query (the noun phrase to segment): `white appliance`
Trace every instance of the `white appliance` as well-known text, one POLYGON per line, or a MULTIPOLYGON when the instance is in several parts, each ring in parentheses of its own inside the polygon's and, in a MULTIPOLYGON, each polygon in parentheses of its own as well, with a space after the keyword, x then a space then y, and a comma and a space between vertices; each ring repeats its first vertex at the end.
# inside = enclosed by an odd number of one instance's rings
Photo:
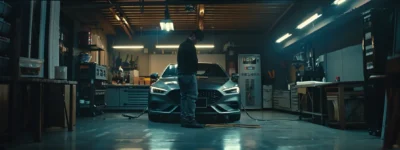
POLYGON ((258 54, 239 54, 238 56, 239 78, 239 85, 241 92, 241 101, 245 108, 246 109, 260 109, 262 108, 261 85, 261 64, 260 55, 258 54))
POLYGON ((273 108, 273 107, 272 103, 273 105, 272 96, 273 94, 272 85, 263 85, 263 108, 267 108, 268 109, 273 108))

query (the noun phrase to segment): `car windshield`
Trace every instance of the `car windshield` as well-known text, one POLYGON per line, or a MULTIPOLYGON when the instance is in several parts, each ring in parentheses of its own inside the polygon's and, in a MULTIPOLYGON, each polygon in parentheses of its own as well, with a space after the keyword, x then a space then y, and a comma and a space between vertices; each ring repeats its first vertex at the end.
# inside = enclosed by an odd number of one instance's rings
MULTIPOLYGON (((228 77, 227 75, 224 71, 219 65, 215 64, 198 64, 198 70, 196 75, 198 76, 205 77, 228 77)), ((162 76, 163 77, 172 77, 177 76, 177 65, 169 65, 165 70, 162 76)))

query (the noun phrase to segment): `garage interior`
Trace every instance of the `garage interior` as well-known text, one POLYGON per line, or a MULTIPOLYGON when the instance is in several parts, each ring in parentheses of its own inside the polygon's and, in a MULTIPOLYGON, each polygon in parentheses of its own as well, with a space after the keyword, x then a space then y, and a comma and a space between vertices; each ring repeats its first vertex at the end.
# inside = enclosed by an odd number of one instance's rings
POLYGON ((29 0, 0 0, 0 149, 116 149, 120 150, 213 149, 233 150, 250 149, 302 150, 327 149, 344 149, 400 149, 400 10, 399 4, 392 0, 89 0, 29 0), (199 122, 206 124, 204 129, 181 128, 178 115, 180 111, 178 85, 167 72, 176 68, 178 47, 197 28, 204 32, 204 40, 195 45, 199 64, 212 65, 223 72, 219 77, 225 82, 218 83, 213 75, 197 75, 199 88, 196 112, 199 122), (218 86, 212 90, 203 87, 218 86))

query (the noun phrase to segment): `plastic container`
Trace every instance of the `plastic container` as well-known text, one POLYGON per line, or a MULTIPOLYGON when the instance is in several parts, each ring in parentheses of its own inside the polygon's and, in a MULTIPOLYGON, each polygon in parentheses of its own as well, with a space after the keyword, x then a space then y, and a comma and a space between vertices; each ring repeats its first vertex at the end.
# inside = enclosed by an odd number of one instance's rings
POLYGON ((56 66, 55 69, 55 79, 67 80, 67 66, 56 66))
POLYGON ((7 57, 1 57, 0 55, 0 76, 7 76, 8 74, 8 66, 9 58, 7 57))
POLYGON ((1 37, 0 35, 0 52, 4 51, 4 50, 8 49, 8 48, 10 44, 10 39, 5 37, 1 37))
POLYGON ((3 1, 0 1, 0 17, 7 17, 10 13, 12 7, 10 5, 3 1))
POLYGON ((39 77, 39 75, 41 68, 43 64, 43 60, 39 59, 35 59, 31 58, 20 57, 20 61, 19 61, 21 77, 39 77))
POLYGON ((5 21, 3 20, 5 19, 0 18, 0 34, 3 35, 7 35, 8 34, 10 30, 11 24, 5 21))
POLYGON ((81 63, 86 63, 90 62, 90 61, 92 57, 90 54, 86 53, 82 53, 80 56, 81 60, 81 63))

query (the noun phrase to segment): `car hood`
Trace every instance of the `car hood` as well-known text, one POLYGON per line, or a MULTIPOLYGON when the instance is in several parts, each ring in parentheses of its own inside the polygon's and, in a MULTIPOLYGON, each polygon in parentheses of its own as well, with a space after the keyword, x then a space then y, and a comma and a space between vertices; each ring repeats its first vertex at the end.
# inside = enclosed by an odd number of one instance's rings
MULTIPOLYGON (((230 78, 220 78, 215 77, 211 78, 197 78, 198 89, 204 89, 217 90, 231 87, 236 86, 236 83, 235 83, 228 79, 230 78)), ((152 86, 161 88, 169 90, 179 89, 178 81, 177 77, 171 77, 167 78, 162 78, 160 79, 152 85, 152 86)))

